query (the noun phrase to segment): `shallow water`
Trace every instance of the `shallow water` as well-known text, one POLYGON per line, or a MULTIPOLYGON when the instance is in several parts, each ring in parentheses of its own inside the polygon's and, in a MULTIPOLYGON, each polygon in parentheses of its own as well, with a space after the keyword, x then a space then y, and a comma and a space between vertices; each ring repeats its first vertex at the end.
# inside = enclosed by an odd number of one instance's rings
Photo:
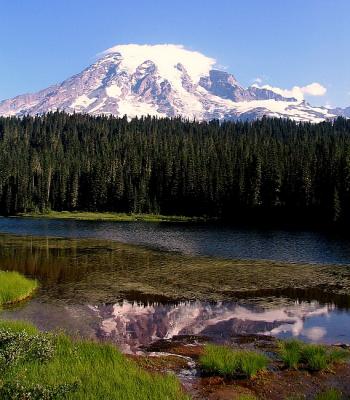
MULTIPOLYGON (((198 335, 224 341, 237 334, 266 334, 284 338, 296 337, 307 341, 333 343, 350 343, 350 296, 326 294, 321 289, 299 290, 291 289, 258 291, 234 301, 209 302, 205 301, 176 302, 162 301, 162 292, 157 296, 135 294, 132 290, 141 273, 167 271, 163 279, 172 279, 172 268, 180 262, 189 268, 196 259, 173 252, 195 255, 216 256, 204 260, 215 268, 220 257, 233 258, 262 258, 293 261, 303 260, 317 262, 348 263, 350 258, 347 238, 337 239, 318 232, 252 231, 213 227, 143 223, 115 223, 2 218, 0 222, 0 231, 14 234, 71 237, 91 237, 114 240, 70 240, 14 236, 0 233, 0 268, 16 270, 40 280, 41 286, 34 299, 0 312, 0 318, 24 319, 32 322, 44 330, 63 329, 73 335, 113 341, 125 352, 136 352, 142 346, 159 339, 169 339, 175 335, 198 335), (121 244, 117 241, 143 245, 168 251, 155 251, 145 247, 121 244)), ((337 266, 345 271, 348 266, 337 266)))

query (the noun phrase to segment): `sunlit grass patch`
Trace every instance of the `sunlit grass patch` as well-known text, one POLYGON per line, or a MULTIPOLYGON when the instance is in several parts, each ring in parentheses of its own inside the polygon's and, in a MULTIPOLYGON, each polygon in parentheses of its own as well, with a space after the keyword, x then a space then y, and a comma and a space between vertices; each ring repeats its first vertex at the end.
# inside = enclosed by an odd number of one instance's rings
POLYGON ((211 344, 205 345, 204 353, 200 358, 199 362, 202 369, 205 373, 231 377, 243 375, 246 376, 251 377, 255 375, 260 371, 266 368, 268 363, 268 359, 265 355, 253 351, 241 350, 234 350, 226 346, 220 346, 211 344))
POLYGON ((332 347, 316 344, 307 344, 297 340, 289 340, 279 342, 279 355, 281 359, 287 367, 296 369, 302 366, 309 370, 316 371, 322 370, 330 368, 333 364, 345 361, 350 355, 346 350, 330 348, 332 347))
POLYGON ((29 279, 25 277, 17 272, 13 271, 0 271, 0 306, 3 305, 18 302, 27 298, 36 290, 38 286, 38 282, 35 280, 29 279))
POLYGON ((62 398, 84 400, 100 399, 141 400, 188 400, 175 376, 169 375, 152 374, 141 369, 135 362, 128 359, 117 350, 114 346, 86 341, 79 341, 75 342, 63 334, 57 335, 42 333, 28 333, 26 325, 24 331, 20 331, 19 326, 3 322, 0 328, 0 359, 2 360, 0 390, 0 396, 1 400, 17 399, 51 399, 62 398))
POLYGON ((148 222, 190 222, 205 221, 206 217, 191 217, 172 215, 148 214, 128 213, 106 212, 71 211, 53 211, 49 211, 40 213, 36 212, 19 214, 18 216, 25 217, 43 218, 50 219, 67 219, 91 221, 103 221, 126 222, 133 222, 137 221, 148 222))
POLYGON ((8 330, 12 332, 24 332, 28 334, 33 335, 37 334, 39 332, 37 328, 29 322, 12 320, 1 320, 0 318, 0 331, 7 330, 8 330))

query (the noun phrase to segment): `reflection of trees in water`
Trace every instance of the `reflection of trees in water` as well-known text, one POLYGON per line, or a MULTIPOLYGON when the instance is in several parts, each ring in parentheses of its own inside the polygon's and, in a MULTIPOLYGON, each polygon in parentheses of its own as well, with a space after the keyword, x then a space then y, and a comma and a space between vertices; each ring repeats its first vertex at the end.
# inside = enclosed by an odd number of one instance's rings
POLYGON ((163 302, 167 300, 195 299, 208 300, 238 300, 246 299, 250 302, 254 299, 266 306, 273 298, 273 305, 283 304, 286 298, 299 301, 306 300, 317 300, 322 304, 336 304, 339 308, 350 309, 350 296, 343 294, 350 285, 350 275, 348 266, 339 267, 276 263, 265 261, 249 261, 213 259, 206 257, 192 257, 104 240, 82 239, 67 239, 28 237, 20 237, 8 235, 0 235, 0 269, 16 270, 41 281, 41 288, 38 296, 53 301, 60 299, 67 302, 96 304, 101 303, 114 303, 119 299, 139 300, 146 303, 150 301, 163 302))
POLYGON ((44 284, 53 283, 60 283, 65 281, 78 280, 84 277, 88 274, 98 272, 107 273, 116 269, 121 270, 127 269, 138 262, 145 266, 148 258, 146 252, 141 251, 137 252, 133 249, 129 249, 127 245, 121 245, 117 243, 110 242, 107 247, 105 243, 84 240, 64 239, 18 238, 12 237, 0 236, 0 265, 2 269, 15 270, 40 279, 44 284))

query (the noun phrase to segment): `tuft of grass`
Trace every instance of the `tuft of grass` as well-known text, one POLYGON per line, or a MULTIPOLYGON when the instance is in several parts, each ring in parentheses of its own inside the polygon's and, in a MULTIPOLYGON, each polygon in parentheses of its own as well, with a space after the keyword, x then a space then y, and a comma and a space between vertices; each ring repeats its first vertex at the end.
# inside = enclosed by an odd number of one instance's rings
POLYGON ((31 296, 38 286, 38 282, 35 280, 29 279, 25 277, 17 272, 13 271, 0 271, 0 306, 17 302, 21 301, 31 296))
POLYGON ((349 354, 347 351, 340 349, 333 349, 327 346, 312 344, 304 345, 302 356, 302 360, 307 366, 311 370, 316 371, 330 368, 333 364, 342 362, 349 358, 349 354))
POLYGON ((307 366, 310 370, 317 371, 326 369, 330 366, 331 360, 329 356, 328 357, 328 352, 325 346, 319 345, 304 345, 302 353, 302 360, 307 366))
POLYGON ((330 368, 333 364, 342 362, 349 358, 349 352, 341 349, 334 349, 328 346, 313 344, 307 344, 297 340, 287 340, 279 343, 279 356, 287 367, 297 369, 302 365, 307 369, 314 371, 324 370, 330 368))
POLYGON ((243 375, 249 377, 255 376, 260 371, 266 368, 268 363, 268 358, 264 355, 253 351, 241 350, 234 350, 226 346, 220 346, 212 344, 205 345, 204 353, 200 358, 199 362, 202 369, 205 373, 230 377, 243 375))
POLYGON ((315 398, 315 400, 341 400, 342 398, 342 393, 338 390, 334 388, 330 388, 325 391, 318 394, 315 398))
POLYGON ((303 343, 297 340, 289 340, 287 341, 279 342, 278 346, 279 350, 279 353, 280 357, 284 363, 288 368, 297 369, 302 357, 302 351, 303 343))
POLYGON ((3 322, 0 331, 0 357, 3 361, 3 367, 1 371, 0 396, 1 400, 20 399, 43 399, 96 400, 109 399, 132 400, 189 400, 188 396, 184 393, 176 377, 171 375, 152 374, 142 369, 133 361, 128 359, 113 346, 108 344, 100 344, 88 341, 74 341, 63 334, 55 335, 44 333, 31 334, 26 331, 27 327, 21 332, 18 325, 9 324, 8 326, 3 322))

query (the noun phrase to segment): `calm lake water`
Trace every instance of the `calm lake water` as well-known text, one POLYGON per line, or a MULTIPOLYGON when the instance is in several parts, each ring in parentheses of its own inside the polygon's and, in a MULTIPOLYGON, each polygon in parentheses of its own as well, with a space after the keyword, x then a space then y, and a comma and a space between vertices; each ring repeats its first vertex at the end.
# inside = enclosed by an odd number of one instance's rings
POLYGON ((222 258, 268 259, 295 262, 303 261, 315 263, 350 264, 350 239, 320 232, 234 229, 226 227, 138 222, 117 223, 11 218, 0 218, 0 269, 12 269, 38 278, 42 285, 34 299, 0 312, 0 318, 28 320, 45 330, 61 328, 70 333, 86 337, 109 340, 117 344, 124 352, 137 352, 140 345, 147 345, 158 339, 168 339, 177 335, 201 335, 224 341, 238 334, 266 334, 285 338, 296 337, 307 341, 333 343, 350 343, 350 299, 343 297, 341 302, 317 298, 312 294, 303 298, 301 294, 296 298, 285 293, 272 301, 253 302, 246 298, 242 301, 209 302, 201 301, 162 303, 146 296, 140 301, 131 301, 120 295, 119 286, 122 273, 147 268, 147 263, 162 263, 161 268, 167 268, 167 254, 172 254, 172 263, 177 253, 195 256, 209 256, 213 259, 222 258), (44 237, 92 238, 67 245, 44 237), (96 246, 92 239, 106 239, 106 247, 101 240, 96 246), (144 246, 138 247, 119 245, 118 242, 144 246), (43 239, 32 239, 18 235, 39 236, 43 239), (152 252, 147 247, 158 250, 152 252))
POLYGON ((23 218, 0 218, 0 233, 9 233, 17 235, 52 236, 74 238, 96 238, 147 246, 168 251, 180 252, 185 254, 236 259, 262 259, 293 262, 303 262, 327 264, 350 264, 350 236, 338 235, 321 231, 279 230, 238 229, 213 225, 203 225, 179 223, 119 222, 83 221, 23 218))

